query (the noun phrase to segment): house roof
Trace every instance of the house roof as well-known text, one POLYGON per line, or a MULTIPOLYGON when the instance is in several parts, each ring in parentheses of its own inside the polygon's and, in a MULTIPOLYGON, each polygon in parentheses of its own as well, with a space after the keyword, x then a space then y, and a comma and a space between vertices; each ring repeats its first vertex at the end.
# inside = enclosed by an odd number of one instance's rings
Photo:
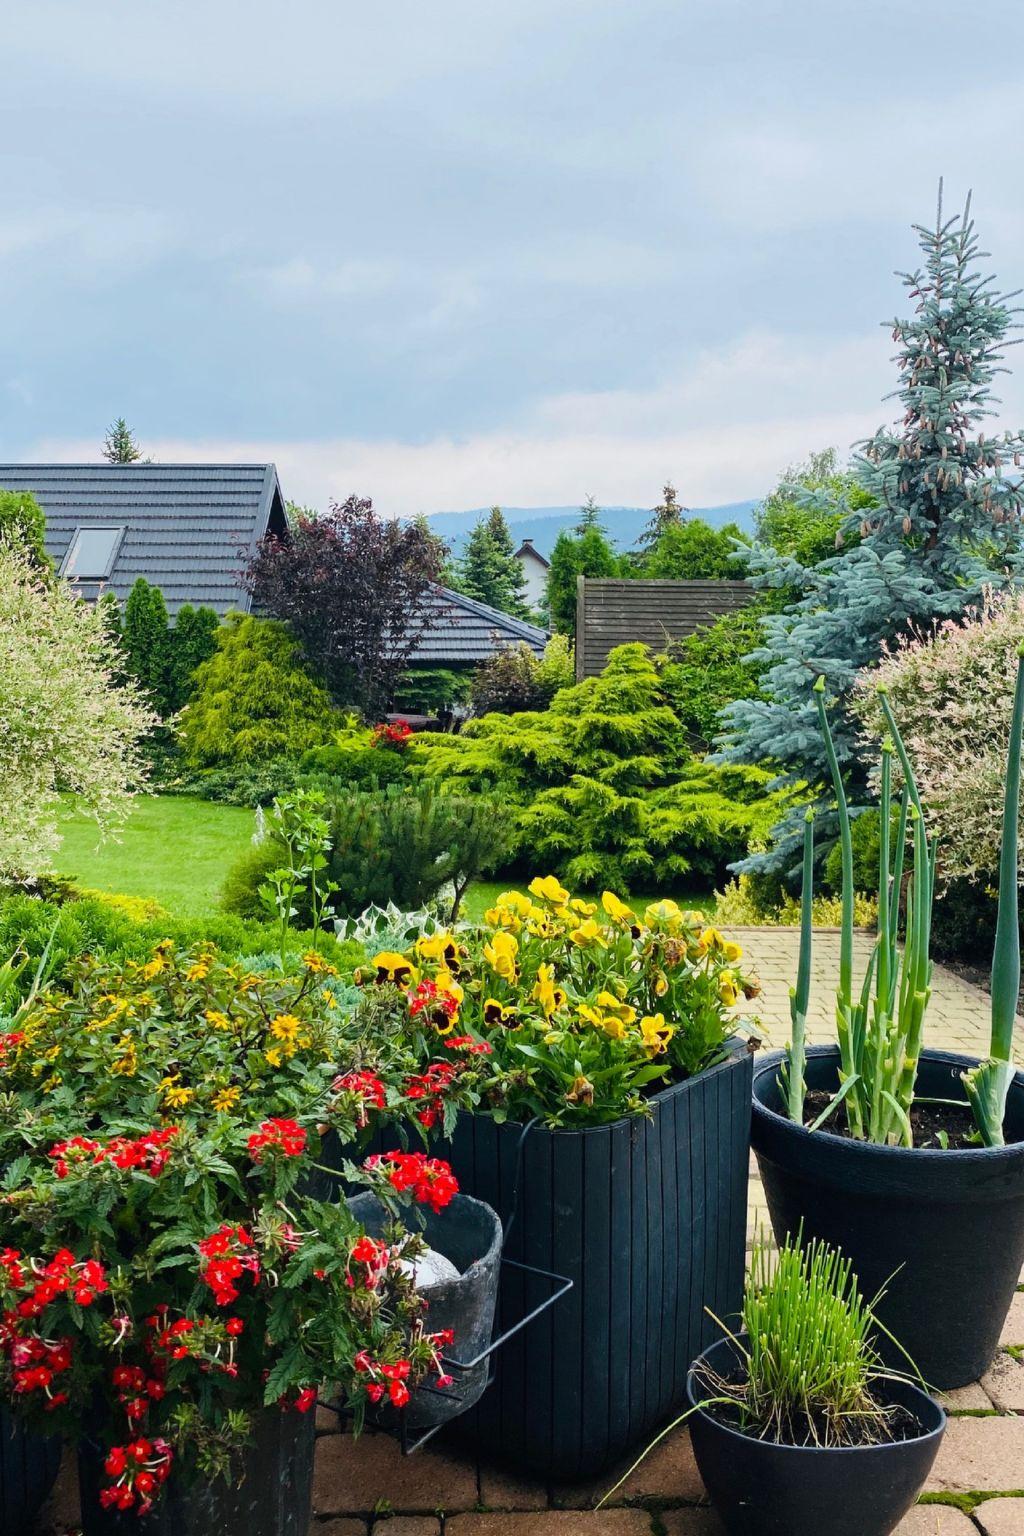
POLYGON ((251 601, 238 580, 258 541, 268 532, 286 531, 285 507, 274 464, 139 464, 127 465, 95 464, 0 464, 0 488, 31 491, 43 508, 46 519, 46 548, 60 570, 78 529, 118 531, 109 541, 111 560, 105 579, 73 578, 77 590, 88 599, 110 590, 123 602, 139 575, 161 589, 172 617, 184 603, 209 605, 222 615, 233 608, 248 611, 251 601))
POLYGON ((485 660, 497 650, 524 642, 538 655, 542 653, 549 636, 543 629, 443 587, 436 587, 428 593, 422 604, 430 616, 430 627, 424 631, 411 658, 412 664, 440 666, 456 664, 473 664, 485 660))
POLYGON ((532 557, 545 569, 550 569, 550 561, 538 550, 534 546, 532 538, 525 538, 515 553, 515 558, 520 559, 526 557, 532 557))

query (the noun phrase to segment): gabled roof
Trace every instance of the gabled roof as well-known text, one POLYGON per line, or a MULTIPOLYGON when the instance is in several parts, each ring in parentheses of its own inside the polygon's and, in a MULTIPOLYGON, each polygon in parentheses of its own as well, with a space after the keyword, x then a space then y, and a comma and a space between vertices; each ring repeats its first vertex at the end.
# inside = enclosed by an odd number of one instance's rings
POLYGON ((515 553, 515 558, 519 559, 532 557, 545 569, 550 569, 550 562, 534 545, 532 538, 525 538, 515 553))
POLYGON ((46 519, 46 548, 60 570, 78 529, 124 530, 114 546, 110 571, 105 580, 75 579, 75 587, 84 597, 95 598, 102 591, 113 591, 123 603, 139 575, 161 589, 172 617, 183 603, 206 604, 222 615, 233 608, 248 611, 250 600, 239 584, 239 572, 248 562, 257 541, 268 532, 283 533, 286 528, 285 507, 274 464, 139 464, 127 465, 93 464, 0 464, 0 488, 31 491, 43 508, 46 519))
POLYGON ((424 632, 411 658, 412 664, 440 666, 456 664, 474 664, 487 658, 498 649, 524 642, 538 655, 542 653, 549 636, 543 629, 443 587, 431 589, 424 599, 423 608, 431 617, 431 627, 424 632))

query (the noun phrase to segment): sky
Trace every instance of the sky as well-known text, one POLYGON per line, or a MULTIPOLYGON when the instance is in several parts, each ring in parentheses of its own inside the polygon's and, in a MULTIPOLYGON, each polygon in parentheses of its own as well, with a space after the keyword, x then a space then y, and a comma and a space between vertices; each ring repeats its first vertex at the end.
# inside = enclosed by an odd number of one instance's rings
MULTIPOLYGON (((655 504, 668 477, 690 506, 761 496, 790 464, 831 443, 843 450, 894 416, 890 333, 879 322, 907 310, 895 271, 916 264, 913 222, 932 223, 939 175, 953 210, 973 187, 975 216, 1003 288, 1024 286, 1024 8, 1016 1, 784 0, 394 0, 376 5, 340 0, 37 0, 4 8, 0 105, 0 460, 96 460, 107 423, 123 414, 159 461, 275 460, 287 498, 317 507, 358 492, 388 514, 506 504, 655 504)), ((1024 358, 1002 385, 1006 425, 1024 424, 1024 358)))

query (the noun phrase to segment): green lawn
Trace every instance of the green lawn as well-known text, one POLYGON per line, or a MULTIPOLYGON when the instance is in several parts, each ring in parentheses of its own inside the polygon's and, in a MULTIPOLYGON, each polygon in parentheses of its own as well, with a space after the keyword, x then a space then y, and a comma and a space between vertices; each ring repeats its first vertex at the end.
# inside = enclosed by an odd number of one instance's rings
MULTIPOLYGON (((225 870, 249 844, 254 826, 253 811, 190 798, 167 796, 140 796, 117 835, 100 840, 94 821, 78 812, 68 811, 61 823, 63 841, 56 860, 56 872, 75 878, 81 885, 109 892, 155 899, 179 916, 199 916, 217 909, 225 870)), ((479 919, 501 891, 520 887, 509 881, 480 881, 471 886, 463 903, 463 916, 479 919)), ((655 893, 633 893, 631 899, 637 906, 668 896, 685 906, 710 911, 715 903, 711 894, 681 888, 655 893)))
POLYGON ((198 916, 217 910, 220 887, 227 868, 249 844, 255 821, 251 810, 183 797, 139 796, 127 820, 114 836, 100 840, 95 822, 78 812, 69 812, 60 823, 63 840, 56 859, 57 872, 75 878, 82 885, 114 893, 146 897, 157 900, 177 916, 198 916))

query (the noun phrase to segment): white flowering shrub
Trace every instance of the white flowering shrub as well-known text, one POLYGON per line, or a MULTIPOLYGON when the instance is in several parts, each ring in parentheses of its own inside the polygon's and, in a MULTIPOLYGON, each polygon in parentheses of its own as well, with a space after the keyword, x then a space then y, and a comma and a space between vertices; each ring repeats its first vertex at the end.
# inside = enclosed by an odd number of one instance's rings
POLYGON ((105 827, 127 810, 131 793, 145 777, 138 741, 156 723, 134 684, 115 680, 116 655, 103 612, 76 597, 65 583, 49 580, 13 547, 0 543, 0 875, 31 875, 45 871, 58 844, 57 815, 61 793, 69 793, 105 827))
POLYGON ((989 879, 998 868, 1006 760, 1018 651, 1024 639, 1024 594, 1018 593, 989 594, 979 609, 967 612, 962 623, 944 622, 933 634, 913 636, 884 653, 878 671, 863 674, 855 693, 854 708, 869 738, 879 742, 885 732, 877 690, 884 683, 915 771, 930 828, 938 844, 938 880, 943 886, 956 877, 989 879))

